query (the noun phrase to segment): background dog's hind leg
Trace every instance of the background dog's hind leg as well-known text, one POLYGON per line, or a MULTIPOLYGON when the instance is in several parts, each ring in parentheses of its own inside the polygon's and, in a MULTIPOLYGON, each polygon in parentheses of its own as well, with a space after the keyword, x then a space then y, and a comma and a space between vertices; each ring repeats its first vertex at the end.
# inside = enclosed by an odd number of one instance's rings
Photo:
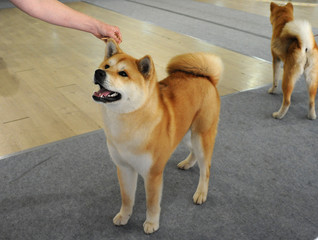
POLYGON ((312 84, 308 87, 309 95, 309 104, 308 119, 312 120, 316 119, 315 102, 316 95, 317 91, 317 82, 316 80, 316 84, 312 84))
MULTIPOLYGON (((309 105, 308 116, 307 114, 308 119, 312 120, 316 119, 315 102, 316 95, 317 91, 318 83, 318 76, 317 69, 316 70, 314 65, 309 65, 309 67, 305 70, 307 87, 309 96, 309 105)), ((317 67, 315 67, 318 68, 318 66, 317 67)))
POLYGON ((284 71, 282 84, 283 98, 282 104, 280 108, 277 112, 272 113, 273 118, 280 119, 281 119, 285 116, 288 111, 291 101, 291 97, 294 87, 295 84, 298 79, 303 72, 304 67, 305 63, 304 61, 296 62, 295 61, 292 56, 284 62, 284 71))
POLYGON ((275 91, 278 85, 278 81, 280 70, 280 66, 281 60, 272 53, 273 57, 273 61, 272 65, 273 69, 273 83, 272 87, 268 90, 268 93, 273 94, 275 91))

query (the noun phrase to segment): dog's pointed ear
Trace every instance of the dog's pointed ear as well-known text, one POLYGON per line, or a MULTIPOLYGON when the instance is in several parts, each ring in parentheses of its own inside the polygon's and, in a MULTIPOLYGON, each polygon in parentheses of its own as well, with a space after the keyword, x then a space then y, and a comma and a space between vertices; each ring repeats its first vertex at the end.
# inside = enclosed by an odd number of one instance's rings
POLYGON ((291 8, 289 9, 293 10, 293 7, 292 2, 291 4, 290 2, 286 4, 286 7, 291 8))
POLYGON ((149 55, 144 56, 144 57, 137 61, 138 69, 142 75, 143 75, 145 79, 147 79, 153 74, 155 69, 154 70, 154 65, 152 59, 149 55))
POLYGON ((271 2, 270 7, 270 11, 274 11, 272 10, 278 6, 279 5, 275 4, 277 3, 271 2))
POLYGON ((108 39, 104 42, 106 42, 106 48, 105 55, 105 59, 107 59, 116 54, 121 53, 122 53, 122 51, 119 47, 115 40, 111 39, 108 39))

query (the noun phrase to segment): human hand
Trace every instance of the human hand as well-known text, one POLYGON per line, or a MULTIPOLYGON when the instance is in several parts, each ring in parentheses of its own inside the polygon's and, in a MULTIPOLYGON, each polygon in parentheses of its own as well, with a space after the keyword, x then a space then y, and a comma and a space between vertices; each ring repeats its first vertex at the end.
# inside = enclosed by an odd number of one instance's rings
POLYGON ((97 32, 94 35, 98 38, 102 39, 103 38, 113 38, 119 45, 122 41, 122 38, 120 30, 117 26, 110 25, 102 22, 100 22, 97 28, 97 32))

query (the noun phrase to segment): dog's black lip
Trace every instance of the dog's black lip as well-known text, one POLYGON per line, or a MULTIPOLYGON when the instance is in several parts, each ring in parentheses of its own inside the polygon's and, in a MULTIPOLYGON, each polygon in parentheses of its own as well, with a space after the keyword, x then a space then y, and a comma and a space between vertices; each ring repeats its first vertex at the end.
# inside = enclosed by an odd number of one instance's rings
POLYGON ((115 97, 111 97, 113 98, 107 97, 103 98, 99 97, 93 95, 92 98, 97 102, 101 102, 105 103, 109 102, 113 102, 117 101, 121 99, 121 95, 118 93, 119 94, 115 97))

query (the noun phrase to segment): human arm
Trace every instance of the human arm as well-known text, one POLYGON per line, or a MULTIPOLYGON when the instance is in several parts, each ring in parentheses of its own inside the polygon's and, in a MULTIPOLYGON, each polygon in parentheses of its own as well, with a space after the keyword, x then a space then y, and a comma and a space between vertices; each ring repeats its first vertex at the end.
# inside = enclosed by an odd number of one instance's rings
POLYGON ((95 36, 99 38, 108 37, 113 38, 119 44, 122 40, 121 34, 119 28, 115 26, 109 25, 85 14, 77 11, 56 0, 10 0, 13 4, 26 13, 31 16, 52 24, 56 25, 75 29, 91 33, 95 36))

